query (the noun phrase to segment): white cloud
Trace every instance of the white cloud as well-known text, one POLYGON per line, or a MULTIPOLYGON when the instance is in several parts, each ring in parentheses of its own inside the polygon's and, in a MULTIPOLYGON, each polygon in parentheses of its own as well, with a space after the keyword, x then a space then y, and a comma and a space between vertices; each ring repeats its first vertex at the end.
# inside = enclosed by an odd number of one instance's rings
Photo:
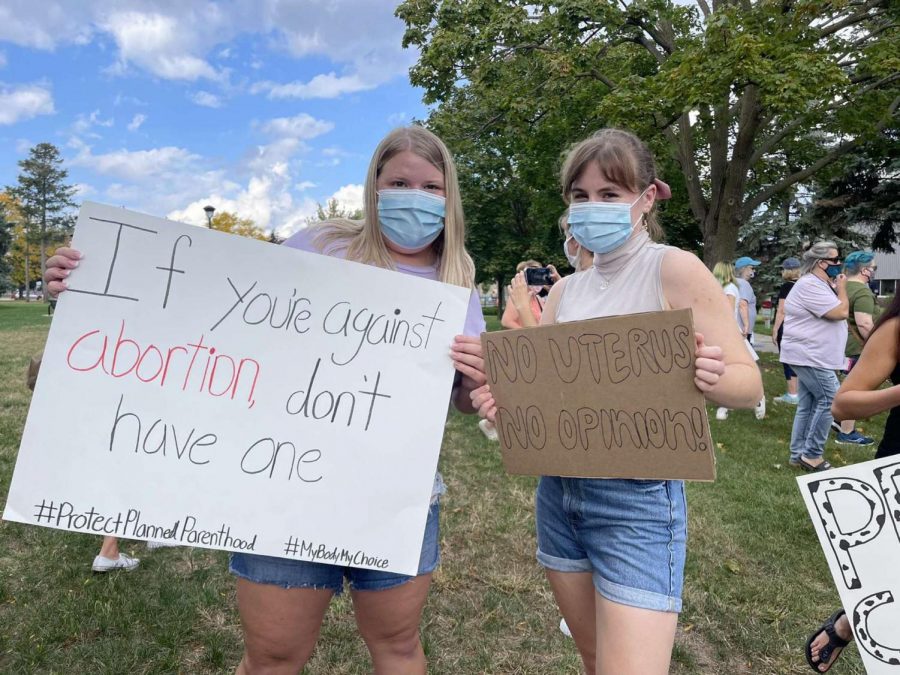
POLYGON ((317 185, 315 182, 306 180, 308 181, 302 181, 294 186, 296 190, 302 192, 316 187, 317 185))
POLYGON ((392 114, 388 116, 387 121, 390 125, 395 126, 401 126, 407 124, 410 117, 407 112, 398 112, 392 114))
POLYGON ((351 212, 363 208, 363 194, 364 186, 361 184, 348 184, 340 188, 328 198, 328 201, 335 199, 340 207, 351 212))
POLYGON ((303 140, 308 140, 329 132, 334 128, 334 123, 317 119, 305 113, 301 113, 293 117, 285 118, 274 118, 264 123, 260 127, 263 132, 279 138, 293 138, 303 140))
POLYGON ((46 115, 55 113, 53 97, 49 89, 44 86, 35 84, 29 85, 17 85, 9 86, 0 84, 0 125, 10 125, 20 121, 30 119, 39 115, 46 115))
MULTIPOLYGON (((87 134, 91 128, 97 126, 109 128, 114 125, 114 118, 109 118, 104 120, 100 116, 100 110, 94 110, 89 115, 79 114, 72 128, 76 134, 87 134)), ((92 134, 95 138, 97 134, 92 134)))
MULTIPOLYGON (((334 63, 337 71, 318 75, 311 80, 284 85, 286 92, 302 92, 304 97, 327 98, 371 88, 405 73, 415 60, 415 51, 401 48, 404 23, 394 15, 396 0, 331 0, 327 2, 292 2, 284 0, 233 0, 228 3, 211 2, 176 2, 169 0, 75 0, 4 0, 0 5, 0 41, 49 51, 61 45, 96 43, 103 49, 109 37, 114 45, 114 62, 107 72, 118 75, 137 69, 165 79, 195 81, 203 79, 226 83, 229 70, 212 65, 209 58, 230 59, 235 55, 233 40, 241 35, 258 36, 268 41, 268 45, 296 57, 321 56, 334 63)), ((254 54, 250 61, 257 62, 261 58, 254 54)))
MULTIPOLYGON (((119 60, 115 67, 125 69, 130 62, 164 79, 195 81, 201 78, 216 80, 222 79, 223 75, 197 54, 204 52, 204 42, 213 39, 205 36, 216 31, 215 20, 202 31, 198 31, 194 21, 181 21, 182 17, 150 11, 125 10, 112 12, 100 23, 101 27, 111 34, 119 49, 119 60)), ((210 11, 198 13, 207 16, 210 11)))
POLYGON ((381 83, 374 81, 365 81, 357 75, 339 77, 332 71, 331 73, 317 75, 306 83, 297 81, 285 84, 279 84, 267 81, 254 84, 251 89, 251 93, 259 93, 265 91, 269 99, 297 98, 302 99, 329 99, 338 97, 345 94, 373 89, 381 83))
POLYGON ((192 167, 201 158, 182 148, 170 146, 145 150, 130 151, 123 149, 101 154, 93 154, 91 147, 73 138, 70 146, 78 148, 79 152, 70 162, 72 165, 86 167, 97 173, 110 176, 116 179, 143 182, 153 179, 165 178, 179 172, 189 175, 192 167))
POLYGON ((80 200, 92 195, 96 194, 96 189, 92 186, 86 183, 76 183, 73 187, 75 188, 74 197, 80 200))
POLYGON ((199 91, 189 96, 189 98, 196 104, 204 107, 215 108, 220 108, 222 104, 221 97, 206 91, 199 91))
POLYGON ((131 122, 127 126, 128 131, 137 131, 146 120, 147 116, 139 113, 134 115, 131 122))

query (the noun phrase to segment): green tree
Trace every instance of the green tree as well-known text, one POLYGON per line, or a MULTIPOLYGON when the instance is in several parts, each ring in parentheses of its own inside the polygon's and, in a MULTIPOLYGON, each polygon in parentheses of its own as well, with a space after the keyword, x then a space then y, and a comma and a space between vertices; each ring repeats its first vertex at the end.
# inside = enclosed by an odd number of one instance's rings
POLYGON ((213 216, 210 223, 211 229, 237 235, 266 241, 270 238, 265 231, 257 225, 252 219, 239 217, 237 214, 226 211, 220 211, 213 216))
POLYGON ((316 214, 307 218, 307 225, 310 225, 327 220, 338 219, 345 219, 358 220, 363 219, 363 209, 349 210, 341 206, 336 198, 330 198, 324 206, 317 202, 316 214))
POLYGON ((900 146, 896 137, 887 142, 870 143, 849 154, 833 171, 818 181, 816 195, 804 219, 809 228, 837 239, 844 239, 858 248, 870 248, 890 252, 900 240, 900 146))
MULTIPOLYGON (((65 183, 68 173, 62 166, 62 159, 55 145, 48 143, 41 143, 31 148, 28 158, 18 162, 21 171, 16 186, 6 188, 19 202, 22 214, 26 222, 26 228, 31 233, 39 251, 39 270, 42 277, 45 268, 47 246, 72 230, 73 220, 69 210, 75 206, 72 200, 76 188, 65 183)), ((44 288, 44 300, 48 293, 44 288)))
POLYGON ((41 262, 41 250, 37 244, 35 235, 29 230, 23 222, 16 222, 12 228, 12 238, 10 248, 7 257, 10 268, 10 278, 14 287, 19 291, 20 296, 30 301, 31 297, 30 293, 36 288, 36 283, 40 277, 39 270, 41 262))
POLYGON ((12 241, 12 224, 8 217, 5 206, 0 202, 0 293, 4 292, 10 287, 11 283, 9 278, 10 268, 9 264, 6 258, 12 241))
POLYGON ((849 0, 845 2, 760 0, 699 1, 693 6, 658 0, 616 3, 612 0, 562 0, 551 4, 521 0, 407 0, 396 12, 408 24, 403 44, 418 46, 422 55, 411 73, 412 83, 425 88, 425 101, 458 110, 478 108, 483 123, 478 136, 505 135, 512 144, 535 145, 543 139, 562 139, 555 152, 602 126, 628 127, 649 143, 664 166, 675 160, 681 181, 668 180, 682 186, 691 216, 702 232, 703 256, 708 263, 733 257, 740 229, 756 211, 789 188, 807 180, 894 124, 900 99, 900 45, 898 41, 898 6, 886 0, 849 0))

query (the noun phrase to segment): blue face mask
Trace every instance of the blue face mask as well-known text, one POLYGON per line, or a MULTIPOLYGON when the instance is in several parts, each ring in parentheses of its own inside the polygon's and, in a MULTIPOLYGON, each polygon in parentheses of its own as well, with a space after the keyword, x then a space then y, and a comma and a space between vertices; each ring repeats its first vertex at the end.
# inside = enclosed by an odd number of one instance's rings
POLYGON ((838 264, 831 264, 827 266, 825 271, 827 276, 831 279, 835 279, 842 271, 842 265, 838 264))
POLYGON ((608 253, 622 246, 630 237, 633 227, 631 219, 631 208, 643 197, 645 190, 633 203, 615 202, 580 202, 570 205, 568 220, 570 233, 581 246, 594 253, 608 253))
POLYGON ((393 243, 399 247, 407 249, 421 249, 432 243, 440 234, 444 228, 445 206, 445 198, 416 189, 386 189, 378 191, 378 216, 383 234, 393 243))

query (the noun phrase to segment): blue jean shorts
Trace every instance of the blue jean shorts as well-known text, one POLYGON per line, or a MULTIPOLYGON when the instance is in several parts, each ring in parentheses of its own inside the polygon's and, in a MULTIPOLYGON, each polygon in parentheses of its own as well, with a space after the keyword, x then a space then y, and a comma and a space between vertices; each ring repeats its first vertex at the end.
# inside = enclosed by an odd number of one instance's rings
POLYGON ((545 476, 540 479, 536 497, 538 561, 545 568, 560 572, 591 572, 595 589, 604 597, 613 602, 657 611, 680 612, 686 549, 686 505, 683 481, 566 478, 545 476))
MULTIPOLYGON (((410 581, 416 577, 384 571, 319 563, 275 557, 241 553, 232 553, 229 568, 232 574, 256 583, 276 585, 286 589, 295 588, 312 588, 322 590, 331 590, 337 595, 341 595, 345 577, 353 591, 386 590, 410 581)), ((418 575, 429 574, 439 565, 439 502, 430 506, 419 560, 418 575)))

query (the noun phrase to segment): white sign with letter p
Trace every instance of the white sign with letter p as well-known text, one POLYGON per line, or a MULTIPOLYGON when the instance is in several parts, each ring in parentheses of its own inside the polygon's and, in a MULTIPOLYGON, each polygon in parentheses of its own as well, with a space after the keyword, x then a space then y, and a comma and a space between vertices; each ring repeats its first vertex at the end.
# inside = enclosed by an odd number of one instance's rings
POLYGON ((871 675, 900 675, 900 524, 900 456, 893 456, 804 476, 797 479, 852 629, 867 672, 871 675))

